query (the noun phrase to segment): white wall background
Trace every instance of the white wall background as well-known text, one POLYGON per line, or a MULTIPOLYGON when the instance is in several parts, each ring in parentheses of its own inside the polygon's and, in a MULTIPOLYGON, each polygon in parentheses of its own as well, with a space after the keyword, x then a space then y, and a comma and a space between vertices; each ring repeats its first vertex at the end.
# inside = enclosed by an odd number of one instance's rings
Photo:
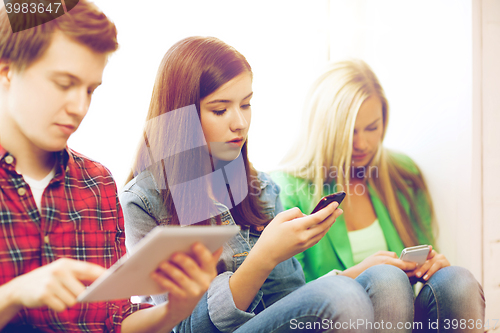
POLYGON ((471 23, 471 5, 465 1, 430 1, 406 2, 387 0, 363 1, 331 1, 331 58, 335 60, 350 57, 362 58, 372 66, 386 92, 390 108, 390 119, 385 143, 387 147, 404 152, 412 157, 419 165, 427 179, 435 203, 440 232, 439 248, 454 264, 464 264, 457 256, 457 226, 463 214, 461 198, 465 182, 469 182, 470 166, 462 162, 471 160, 472 54, 471 23))
MULTIPOLYGON (((439 246, 453 264, 464 266, 471 270, 479 281, 483 283, 482 182, 477 150, 481 148, 481 118, 473 113, 473 53, 473 10, 478 7, 475 0, 425 0, 413 1, 379 0, 375 1, 361 0, 273 1, 255 0, 250 2, 223 0, 202 1, 154 0, 141 2, 128 0, 94 0, 118 25, 120 50, 111 58, 104 77, 104 85, 96 92, 90 112, 77 133, 71 138, 70 145, 75 149, 102 162, 111 169, 119 186, 123 185, 131 164, 146 114, 157 68, 166 50, 178 40, 191 35, 210 35, 222 39, 246 56, 254 71, 253 119, 250 134, 250 158, 259 170, 273 170, 293 143, 300 124, 302 107, 307 90, 328 59, 336 60, 348 57, 361 57, 371 65, 385 89, 390 105, 390 120, 386 140, 388 147, 407 153, 418 163, 427 178, 434 201, 440 230, 439 246)), ((474 41, 482 36, 475 30, 474 41)))
POLYGON ((326 30, 327 16, 325 0, 311 2, 282 0, 270 2, 259 0, 248 2, 224 0, 208 1, 190 1, 158 0, 143 2, 124 0, 94 0, 96 4, 117 24, 120 48, 112 57, 105 71, 103 86, 96 91, 89 113, 78 132, 72 137, 70 143, 72 147, 104 163, 113 173, 119 185, 124 185, 146 116, 156 73, 165 52, 176 42, 183 38, 194 35, 215 36, 238 49, 248 60, 254 71, 254 97, 252 101, 253 116, 250 132, 250 158, 258 169, 266 169, 276 164, 281 158, 276 152, 288 149, 286 122, 292 122, 300 112, 304 96, 315 75, 327 59, 327 43, 326 30), (269 140, 273 140, 276 149, 269 149, 269 140), (277 128, 283 121, 286 126, 277 128))
MULTIPOLYGON (((492 0, 473 1, 474 67, 474 93, 473 97, 475 122, 481 127, 479 139, 481 143, 478 155, 481 161, 482 180, 481 197, 481 214, 483 218, 483 274, 484 278, 483 283, 487 301, 486 318, 499 319, 500 315, 500 197, 498 189, 500 185, 500 93, 500 1, 492 0)), ((496 326, 496 331, 500 331, 500 323, 496 326)))

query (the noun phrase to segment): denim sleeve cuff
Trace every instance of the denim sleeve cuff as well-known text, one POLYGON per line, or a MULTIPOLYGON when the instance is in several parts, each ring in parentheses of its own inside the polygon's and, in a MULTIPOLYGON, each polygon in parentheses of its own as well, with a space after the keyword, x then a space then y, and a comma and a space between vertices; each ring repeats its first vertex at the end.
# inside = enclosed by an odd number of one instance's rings
POLYGON ((262 298, 263 294, 260 289, 246 312, 239 309, 235 306, 232 294, 229 285, 229 279, 233 273, 231 272, 224 272, 216 277, 212 282, 208 290, 207 299, 209 316, 214 325, 222 332, 232 332, 247 321, 255 316, 253 312, 262 298))

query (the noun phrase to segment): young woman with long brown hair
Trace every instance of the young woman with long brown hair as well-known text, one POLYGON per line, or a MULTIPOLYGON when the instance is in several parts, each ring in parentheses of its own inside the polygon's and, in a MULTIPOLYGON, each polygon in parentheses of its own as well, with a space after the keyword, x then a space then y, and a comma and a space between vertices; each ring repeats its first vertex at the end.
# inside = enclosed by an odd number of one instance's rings
MULTIPOLYGON (((144 133, 129 181, 120 197, 125 217, 126 244, 129 249, 156 225, 180 225, 203 224, 211 225, 238 224, 242 230, 225 245, 218 266, 218 274, 190 317, 177 325, 176 332, 283 332, 291 330, 363 332, 372 330, 368 327, 345 327, 349 321, 371 322, 373 317, 372 305, 361 285, 346 277, 327 277, 306 285, 302 268, 293 256, 318 242, 341 213, 335 203, 313 215, 304 215, 297 207, 283 212, 279 197, 279 189, 267 175, 256 171, 248 161, 247 150, 248 140, 247 135, 251 119, 252 71, 246 59, 236 50, 218 39, 210 37, 190 37, 177 42, 166 54, 158 71, 144 133)), ((168 295, 152 295, 152 301, 157 304, 168 300, 168 295)), ((175 276, 177 268, 173 265, 164 270, 175 276)))

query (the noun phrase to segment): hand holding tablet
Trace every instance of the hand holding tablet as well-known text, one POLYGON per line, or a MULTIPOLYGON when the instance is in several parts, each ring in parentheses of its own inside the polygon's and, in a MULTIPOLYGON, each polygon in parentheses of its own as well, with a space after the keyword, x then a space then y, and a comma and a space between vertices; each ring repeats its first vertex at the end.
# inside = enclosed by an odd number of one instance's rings
POLYGON ((88 302, 127 298, 137 295, 152 295, 165 293, 158 284, 151 277, 151 273, 155 271, 161 262, 167 259, 175 252, 182 252, 189 253, 192 243, 199 242, 203 244, 213 253, 240 230, 239 226, 231 225, 229 226, 198 226, 194 227, 160 226, 155 228, 147 235, 132 249, 131 253, 121 258, 82 293, 77 298, 77 302, 88 302))

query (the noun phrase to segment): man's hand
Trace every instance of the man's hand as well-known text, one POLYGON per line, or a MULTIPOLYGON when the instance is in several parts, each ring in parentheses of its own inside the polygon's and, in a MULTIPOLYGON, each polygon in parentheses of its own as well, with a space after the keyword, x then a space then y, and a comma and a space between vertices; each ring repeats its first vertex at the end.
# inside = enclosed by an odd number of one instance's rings
POLYGON ((105 271, 105 268, 92 263, 63 258, 55 261, 49 264, 38 268, 26 274, 19 276, 3 286, 10 292, 11 298, 14 305, 19 307, 36 308, 46 306, 58 312, 62 311, 76 303, 76 298, 85 288, 84 283, 91 283, 105 271))

